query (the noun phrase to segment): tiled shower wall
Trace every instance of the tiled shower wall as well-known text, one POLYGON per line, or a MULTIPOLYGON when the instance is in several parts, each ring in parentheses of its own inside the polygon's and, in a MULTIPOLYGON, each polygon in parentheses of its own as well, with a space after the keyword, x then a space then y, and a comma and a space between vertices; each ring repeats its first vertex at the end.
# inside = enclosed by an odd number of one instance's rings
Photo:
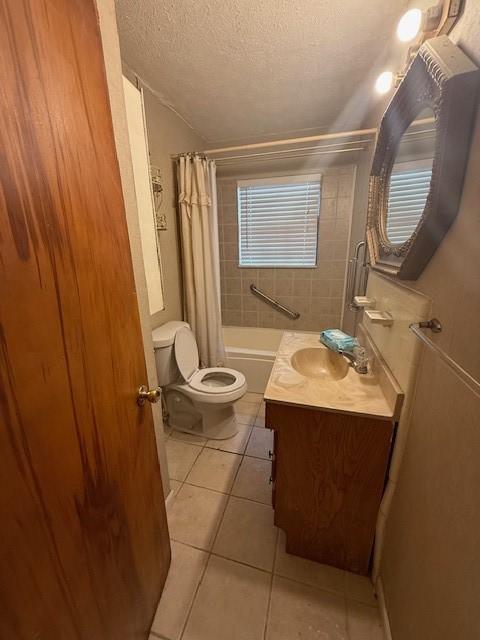
POLYGON ((222 316, 224 325, 264 327, 285 329, 320 330, 330 327, 340 327, 348 244, 355 176, 355 165, 349 165, 322 170, 322 194, 320 214, 317 267, 308 269, 296 268, 253 269, 238 267, 238 238, 236 178, 218 178, 219 230, 221 267, 222 316), (291 320, 254 296, 249 289, 251 282, 282 304, 302 314, 298 320, 291 320))

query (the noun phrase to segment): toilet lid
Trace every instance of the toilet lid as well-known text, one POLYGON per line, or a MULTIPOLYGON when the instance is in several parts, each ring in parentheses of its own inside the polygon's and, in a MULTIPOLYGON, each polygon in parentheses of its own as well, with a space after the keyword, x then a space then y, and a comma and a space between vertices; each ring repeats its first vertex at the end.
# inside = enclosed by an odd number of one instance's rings
POLYGON ((176 332, 174 350, 175 348, 175 357, 178 368, 184 380, 188 382, 193 374, 199 369, 199 358, 197 344, 193 332, 187 327, 183 327, 176 332))

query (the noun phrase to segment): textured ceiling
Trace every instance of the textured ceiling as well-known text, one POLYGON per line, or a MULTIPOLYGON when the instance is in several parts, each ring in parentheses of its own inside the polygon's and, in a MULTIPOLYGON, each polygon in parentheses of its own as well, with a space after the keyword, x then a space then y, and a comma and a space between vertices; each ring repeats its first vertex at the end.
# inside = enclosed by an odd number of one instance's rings
POLYGON ((359 127, 372 98, 372 79, 388 55, 396 22, 407 6, 406 0, 244 0, 116 0, 122 56, 127 65, 181 114, 201 136, 210 142, 241 141, 359 127))

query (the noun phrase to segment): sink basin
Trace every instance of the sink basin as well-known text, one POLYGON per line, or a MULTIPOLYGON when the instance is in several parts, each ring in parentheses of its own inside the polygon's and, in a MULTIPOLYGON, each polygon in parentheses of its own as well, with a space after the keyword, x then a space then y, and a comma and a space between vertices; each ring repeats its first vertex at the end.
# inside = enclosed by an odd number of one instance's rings
POLYGON ((348 362, 342 356, 322 347, 300 349, 291 356, 291 365, 297 372, 309 378, 322 379, 331 379, 338 380, 342 379, 347 375, 349 368, 348 362))

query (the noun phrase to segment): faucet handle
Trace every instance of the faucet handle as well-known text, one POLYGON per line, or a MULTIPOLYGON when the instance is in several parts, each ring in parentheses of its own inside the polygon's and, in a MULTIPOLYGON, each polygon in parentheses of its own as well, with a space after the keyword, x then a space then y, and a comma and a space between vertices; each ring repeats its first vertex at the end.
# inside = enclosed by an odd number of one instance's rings
POLYGON ((359 345, 354 347, 353 352, 355 356, 357 362, 362 364, 366 362, 368 362, 368 356, 365 347, 359 345))
POLYGON ((353 352, 355 359, 355 363, 354 368, 357 373, 367 373, 368 369, 369 359, 365 347, 359 345, 354 347, 353 352))

